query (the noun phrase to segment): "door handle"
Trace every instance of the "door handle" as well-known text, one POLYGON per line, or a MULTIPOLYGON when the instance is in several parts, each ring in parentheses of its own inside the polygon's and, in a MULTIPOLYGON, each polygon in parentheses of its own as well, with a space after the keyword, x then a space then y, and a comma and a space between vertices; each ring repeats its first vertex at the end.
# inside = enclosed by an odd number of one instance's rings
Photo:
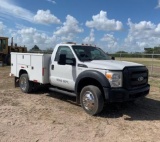
POLYGON ((54 70, 54 65, 51 65, 51 70, 54 70))

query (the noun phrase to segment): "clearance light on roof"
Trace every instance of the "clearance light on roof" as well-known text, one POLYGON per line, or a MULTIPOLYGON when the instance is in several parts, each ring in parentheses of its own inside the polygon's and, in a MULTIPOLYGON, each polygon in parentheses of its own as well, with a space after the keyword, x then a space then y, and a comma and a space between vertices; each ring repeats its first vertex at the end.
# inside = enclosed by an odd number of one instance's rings
POLYGON ((86 44, 82 43, 82 46, 91 46, 96 47, 96 45, 88 44, 86 44))
POLYGON ((76 43, 74 42, 67 42, 64 44, 75 44, 76 46, 76 43))

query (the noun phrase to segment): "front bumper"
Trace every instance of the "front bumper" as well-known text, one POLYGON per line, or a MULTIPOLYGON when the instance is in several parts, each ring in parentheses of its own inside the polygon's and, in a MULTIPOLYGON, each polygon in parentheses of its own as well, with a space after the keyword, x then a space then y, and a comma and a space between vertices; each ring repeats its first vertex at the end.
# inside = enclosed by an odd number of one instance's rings
POLYGON ((109 88, 103 88, 106 101, 111 102, 121 102, 134 100, 140 97, 143 97, 147 95, 148 93, 149 95, 150 85, 148 84, 144 87, 132 90, 127 90, 123 88, 115 88, 117 89, 109 88))

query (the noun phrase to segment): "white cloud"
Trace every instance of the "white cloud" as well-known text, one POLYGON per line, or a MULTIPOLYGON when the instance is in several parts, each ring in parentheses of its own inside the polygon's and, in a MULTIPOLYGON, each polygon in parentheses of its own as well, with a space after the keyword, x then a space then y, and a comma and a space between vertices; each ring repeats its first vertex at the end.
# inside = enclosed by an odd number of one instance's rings
POLYGON ((18 30, 17 34, 18 34, 17 38, 18 42, 20 42, 24 44, 31 44, 29 43, 36 44, 42 44, 43 43, 45 38, 45 34, 41 34, 37 32, 37 29, 30 27, 31 28, 26 28, 19 30, 18 30), (40 43, 37 42, 38 40, 39 42, 40 43))
MULTIPOLYGON (((0 16, 1 18, 10 19, 12 20, 13 17, 21 19, 28 21, 32 23, 49 24, 55 23, 53 24, 59 24, 61 23, 59 19, 55 16, 52 14, 51 14, 50 10, 45 10, 47 11, 42 10, 38 10, 36 15, 30 11, 26 9, 21 7, 14 4, 13 1, 9 0, 0 0, 0 16)), ((50 0, 49 1, 53 3, 55 1, 50 0)))
POLYGON ((154 24, 150 21, 142 21, 137 24, 136 22, 135 24, 131 22, 131 19, 128 19, 128 23, 127 23, 132 31, 136 30, 139 31, 148 31, 152 30, 156 28, 156 25, 154 24))
POLYGON ((3 23, 3 22, 0 21, 0 35, 4 35, 4 32, 6 27, 3 23))
POLYGON ((107 43, 107 47, 112 48, 117 47, 117 43, 118 45, 117 40, 112 34, 106 34, 102 37, 104 38, 101 38, 101 42, 102 41, 107 43))
POLYGON ((34 21, 38 23, 45 24, 52 24, 52 23, 56 24, 60 24, 61 22, 57 17, 52 14, 51 14, 50 10, 45 10, 47 11, 42 10, 38 10, 36 15, 34 17, 34 21))
POLYGON ((17 44, 22 46, 25 45, 26 47, 30 47, 28 49, 32 48, 34 45, 38 45, 41 49, 45 49, 47 48, 54 47, 54 46, 56 43, 56 38, 53 34, 53 36, 48 36, 46 33, 38 31, 36 28, 29 27, 27 28, 28 27, 17 30, 19 31, 13 30, 10 31, 10 35, 14 37, 14 43, 19 43, 17 44))
POLYGON ((12 16, 18 18, 31 22, 33 22, 33 13, 28 10, 18 6, 12 3, 14 2, 10 0, 1 0, 0 3, 1 3, 0 6, 0 16, 5 18, 8 17, 12 16))
POLYGON ((36 31, 36 29, 34 28, 29 27, 31 28, 26 28, 19 30, 18 31, 19 34, 26 35, 33 35, 36 31))
POLYGON ((93 44, 95 42, 95 38, 94 29, 91 29, 89 36, 84 39, 83 42, 86 43, 93 44))
POLYGON ((61 38, 61 40, 66 40, 64 41, 69 40, 73 40, 73 39, 77 33, 82 33, 83 31, 84 30, 80 27, 79 26, 79 22, 73 17, 69 15, 67 15, 66 20, 67 21, 63 23, 63 26, 57 28, 57 31, 54 32, 54 36, 55 34, 56 36, 61 38))
POLYGON ((69 33, 65 36, 56 36, 59 41, 74 41, 75 35, 76 34, 70 33, 69 33))
POLYGON ((125 40, 125 44, 126 48, 127 46, 131 48, 138 51, 143 51, 144 47, 153 47, 157 45, 159 45, 160 41, 160 23, 157 25, 153 23, 150 21, 142 21, 138 23, 132 23, 131 19, 128 19, 129 32, 127 38, 125 40))
POLYGON ((111 20, 107 18, 107 12, 103 11, 100 11, 100 13, 96 15, 92 16, 93 21, 92 19, 92 21, 88 21, 86 22, 86 26, 90 28, 96 28, 97 30, 110 31, 118 31, 122 29, 123 27, 123 26, 122 22, 118 21, 117 21, 114 19, 111 20))
POLYGON ((51 4, 55 4, 57 3, 53 0, 48 0, 46 1, 53 3, 51 4))
POLYGON ((156 10, 158 8, 160 8, 160 0, 158 0, 158 3, 156 7, 155 6, 156 10))

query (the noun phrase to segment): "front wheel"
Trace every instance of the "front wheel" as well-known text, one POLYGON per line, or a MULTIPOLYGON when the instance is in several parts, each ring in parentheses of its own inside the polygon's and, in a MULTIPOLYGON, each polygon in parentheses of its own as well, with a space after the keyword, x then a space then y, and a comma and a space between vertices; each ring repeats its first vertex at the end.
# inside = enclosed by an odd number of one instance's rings
POLYGON ((20 87, 22 92, 26 93, 30 93, 32 90, 33 86, 33 82, 29 81, 29 79, 28 74, 23 74, 20 76, 19 85, 20 87))
POLYGON ((80 95, 80 100, 82 108, 89 114, 91 115, 95 115, 101 112, 103 108, 104 104, 104 100, 102 94, 102 93, 98 87, 91 85, 84 87, 81 92, 80 95))

